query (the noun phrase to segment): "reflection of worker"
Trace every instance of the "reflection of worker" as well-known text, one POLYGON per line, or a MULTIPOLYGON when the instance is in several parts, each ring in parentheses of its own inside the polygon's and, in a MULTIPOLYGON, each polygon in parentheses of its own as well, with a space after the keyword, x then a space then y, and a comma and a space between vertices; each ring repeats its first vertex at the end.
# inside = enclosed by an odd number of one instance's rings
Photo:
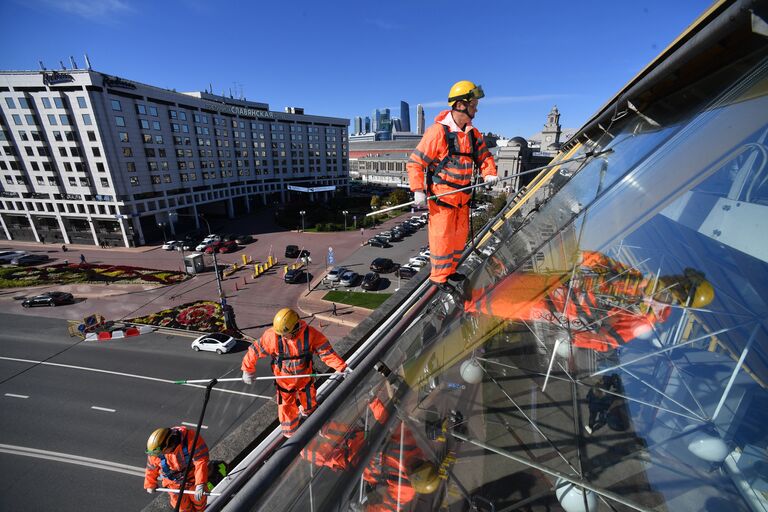
POLYGON ((704 307, 714 299, 714 291, 711 284, 703 279, 703 275, 689 268, 682 275, 645 278, 640 272, 598 252, 584 251, 582 255, 582 272, 577 272, 569 283, 570 274, 549 275, 529 273, 512 274, 492 287, 472 291, 465 305, 465 311, 487 314, 509 320, 552 323, 568 331, 574 346, 604 351, 618 347, 637 337, 645 338, 651 334, 655 323, 665 321, 672 312, 668 304, 679 303, 694 307, 704 307))
MULTIPOLYGON (((455 191, 470 185, 475 165, 480 169, 485 182, 492 184, 498 180, 496 165, 479 131, 471 125, 478 108, 478 100, 484 96, 482 88, 469 81, 460 81, 453 85, 448 96, 448 102, 452 109, 440 113, 435 119, 435 124, 428 128, 411 156, 407 165, 410 189, 414 192, 414 201, 417 206, 425 206, 427 194, 432 195, 455 191)), ((464 191, 429 200, 429 236, 431 271, 430 280, 446 291, 453 290, 446 280, 461 281, 466 277, 456 272, 459 259, 465 248, 469 227, 469 210, 470 192, 464 191)))
MULTIPOLYGON (((382 450, 373 456, 363 472, 363 478, 372 490, 367 496, 366 512, 403 511, 403 506, 413 501, 417 494, 431 494, 438 488, 439 476, 434 464, 426 460, 424 453, 417 445, 412 432, 401 422, 397 422, 393 432, 386 441, 382 450)), ((328 467, 335 471, 344 471, 357 465, 359 453, 366 441, 366 433, 361 426, 352 426, 336 422, 329 422, 302 452, 301 456, 315 465, 328 467)), ((376 421, 381 424, 386 422, 388 413, 381 401, 377 397, 368 405, 376 421)))
MULTIPOLYGON (((315 353, 329 366, 340 372, 344 372, 347 368, 346 363, 336 354, 327 338, 319 331, 306 324, 295 311, 289 308, 284 308, 277 312, 273 320, 273 327, 267 330, 261 337, 250 346, 242 361, 243 381, 247 384, 252 384, 255 373, 255 366, 258 359, 264 357, 272 357, 272 371, 275 376, 312 374, 313 370, 312 358, 315 353)), ((316 405, 316 391, 313 377, 276 379, 278 414, 284 436, 290 437, 298 427, 300 414, 307 415, 312 412, 316 405)))
MULTIPOLYGON (((144 487, 148 493, 153 493, 157 487, 158 475, 162 476, 162 481, 164 488, 179 489, 184 479, 184 470, 187 466, 193 451, 194 433, 182 425, 171 428, 159 428, 152 432, 147 442, 147 463, 145 473, 144 487)), ((209 454, 207 446, 203 438, 199 435, 194 451, 192 463, 187 481, 186 488, 195 491, 195 495, 183 494, 180 510, 186 512, 201 511, 205 509, 207 499, 204 493, 208 477, 209 454)), ((178 493, 169 493, 171 507, 175 508, 178 500, 178 493)))

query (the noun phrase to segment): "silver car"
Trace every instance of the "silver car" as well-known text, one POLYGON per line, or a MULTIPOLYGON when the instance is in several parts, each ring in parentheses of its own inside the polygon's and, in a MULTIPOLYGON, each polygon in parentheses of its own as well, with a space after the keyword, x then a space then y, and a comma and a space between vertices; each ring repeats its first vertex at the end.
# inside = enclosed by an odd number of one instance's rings
POLYGON ((335 267, 325 276, 325 280, 331 282, 338 282, 340 279, 342 274, 348 270, 343 267, 335 267))
POLYGON ((340 282, 341 286, 348 287, 355 287, 360 278, 359 274, 353 271, 347 270, 341 275, 340 282))

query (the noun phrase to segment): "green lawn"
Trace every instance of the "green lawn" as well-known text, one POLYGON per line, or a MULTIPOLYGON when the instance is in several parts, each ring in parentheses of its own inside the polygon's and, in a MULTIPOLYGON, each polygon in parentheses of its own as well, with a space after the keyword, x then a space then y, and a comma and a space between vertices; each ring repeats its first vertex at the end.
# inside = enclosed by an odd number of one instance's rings
POLYGON ((342 291, 329 291, 323 298, 324 300, 336 303, 362 307, 371 310, 375 309, 389 298, 392 294, 378 293, 369 293, 342 291))

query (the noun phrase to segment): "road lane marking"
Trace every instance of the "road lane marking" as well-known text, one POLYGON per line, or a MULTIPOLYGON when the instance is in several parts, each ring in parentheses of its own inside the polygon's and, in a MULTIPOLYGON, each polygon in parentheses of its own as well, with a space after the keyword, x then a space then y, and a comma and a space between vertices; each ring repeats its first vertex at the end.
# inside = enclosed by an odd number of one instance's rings
POLYGON ((27 395, 22 395, 10 393, 5 393, 5 396, 9 397, 18 398, 27 399, 30 397, 27 395))
POLYGON ((116 412, 116 410, 114 409, 107 408, 96 406, 92 406, 91 409, 108 412, 116 412))
MULTIPOLYGON (((120 372, 106 370, 95 368, 86 367, 26 359, 6 357, 0 356, 0 360, 4 360, 29 363, 73 369, 116 375, 125 377, 134 378, 178 385, 176 381, 120 372)), ((274 400, 274 396, 267 396, 226 389, 220 389, 215 387, 211 390, 218 392, 234 394, 270 400, 274 400)), ((186 386, 204 389, 208 386, 195 384, 182 384, 186 386)))
MULTIPOLYGON (((185 422, 183 422, 180 424, 192 427, 196 427, 197 425, 193 423, 185 422)), ((209 426, 203 425, 201 425, 200 429, 207 429, 208 427, 209 426)))
POLYGON ((68 463, 86 466, 92 468, 100 469, 127 474, 143 478, 145 472, 143 467, 137 467, 124 464, 69 454, 6 444, 0 444, 0 452, 14 455, 18 455, 68 463))

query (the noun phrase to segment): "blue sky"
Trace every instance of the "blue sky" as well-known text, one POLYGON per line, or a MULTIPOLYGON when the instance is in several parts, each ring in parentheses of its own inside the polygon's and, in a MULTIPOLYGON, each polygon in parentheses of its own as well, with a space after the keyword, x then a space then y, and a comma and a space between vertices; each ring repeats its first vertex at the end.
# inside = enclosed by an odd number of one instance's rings
POLYGON ((487 95, 474 122, 479 129, 509 136, 528 136, 540 130, 552 105, 559 106, 562 126, 577 128, 672 41, 711 4, 704 0, 592 1, 522 2, 518 1, 472 2, 447 0, 373 1, 316 1, 240 2, 229 0, 0 0, 0 69, 38 69, 38 59, 49 68, 59 67, 60 59, 68 66, 70 54, 83 67, 83 54, 87 51, 94 69, 141 82, 182 91, 203 90, 211 83, 216 93, 242 90, 247 99, 267 102, 274 111, 289 106, 304 107, 307 113, 351 118, 368 115, 375 108, 399 109, 400 99, 410 102, 413 122, 417 103, 425 104, 428 122, 441 110, 451 84, 466 78, 482 85, 487 95))

